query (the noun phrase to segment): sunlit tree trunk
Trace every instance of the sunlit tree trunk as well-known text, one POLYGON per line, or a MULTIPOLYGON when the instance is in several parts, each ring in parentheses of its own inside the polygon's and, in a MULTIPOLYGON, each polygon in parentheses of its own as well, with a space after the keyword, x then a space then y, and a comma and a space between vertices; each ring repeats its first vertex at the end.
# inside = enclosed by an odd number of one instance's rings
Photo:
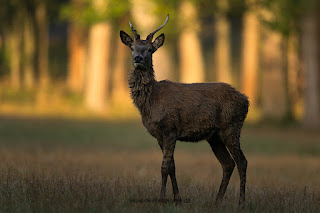
POLYGON ((187 83, 196 82, 203 82, 205 77, 201 44, 199 40, 198 34, 199 28, 199 22, 196 8, 189 0, 185 0, 181 3, 180 10, 180 15, 179 22, 181 29, 181 33, 179 38, 180 70, 180 78, 181 82, 187 83))
POLYGON ((218 81, 229 83, 231 84, 232 82, 231 71, 231 65, 230 42, 230 23, 226 15, 226 11, 228 10, 228 1, 226 0, 221 0, 217 1, 217 3, 218 8, 219 12, 215 15, 215 33, 216 37, 215 46, 215 59, 217 78, 218 81))
POLYGON ((307 14, 304 18, 302 24, 302 51, 305 69, 306 77, 305 100, 305 106, 304 117, 303 121, 306 126, 313 127, 319 126, 320 122, 320 95, 319 70, 320 69, 319 60, 320 56, 319 55, 320 52, 318 48, 319 47, 318 43, 319 41, 316 16, 313 14, 307 14))
MULTIPOLYGON (((68 55, 69 53, 68 70, 67 83, 68 87, 71 91, 79 93, 83 92, 84 86, 84 82, 87 60, 87 29, 74 21, 69 24, 68 30, 68 55)), ((72 6, 75 10, 83 10, 85 1, 81 0, 71 0, 72 6)))
POLYGON ((258 77, 259 55, 259 48, 260 26, 257 16, 254 11, 249 11, 244 15, 243 20, 243 31, 242 62, 242 84, 241 82, 242 91, 249 97, 250 103, 251 108, 255 108, 257 104, 258 84, 258 77))
POLYGON ((94 111, 101 111, 105 109, 107 102, 107 94, 109 71, 110 50, 111 32, 112 28, 110 23, 106 22, 95 24, 90 28, 89 33, 89 45, 88 56, 89 58, 87 76, 87 82, 85 94, 85 100, 86 106, 90 109, 94 111))
POLYGON ((263 37, 262 56, 261 55, 262 63, 262 109, 264 118, 271 119, 279 120, 284 118, 287 109, 286 102, 286 92, 284 74, 285 70, 283 54, 283 41, 282 36, 278 33, 269 29, 264 29, 263 33, 263 37))
MULTIPOLYGON (((140 35, 141 35, 141 39, 146 39, 147 35, 153 31, 161 25, 166 17, 166 13, 162 18, 155 15, 153 11, 156 6, 154 1, 144 0, 130 0, 132 7, 132 15, 134 20, 132 22, 134 26, 137 30, 140 35)), ((153 56, 153 65, 155 72, 156 79, 159 80, 170 79, 173 75, 173 70, 172 55, 168 47, 168 43, 165 42, 164 46, 163 46, 156 51, 153 56)), ((165 33, 168 27, 167 25, 166 27, 162 29, 162 33, 165 33)), ((159 34, 158 32, 154 37, 154 40, 159 34)), ((168 24, 169 25, 170 21, 168 24)))
POLYGON ((301 83, 302 79, 300 79, 299 74, 301 71, 301 61, 299 57, 298 50, 299 40, 298 42, 298 37, 297 33, 293 33, 289 36, 288 41, 288 73, 288 95, 290 96, 292 107, 291 105, 293 116, 297 119, 301 119, 302 117, 302 100, 303 102, 301 95, 299 91, 301 87, 301 83))
POLYGON ((23 79, 25 88, 30 89, 34 87, 35 85, 35 39, 34 24, 30 15, 28 14, 27 13, 24 19, 23 36, 24 41, 23 42, 23 79))
POLYGON ((9 62, 10 76, 11 87, 14 89, 19 89, 21 85, 21 48, 22 36, 21 25, 19 24, 19 20, 17 19, 18 20, 13 23, 13 26, 8 27, 8 29, 6 32, 6 38, 7 54, 9 58, 9 62))
POLYGON ((41 87, 45 87, 48 85, 49 81, 49 26, 47 14, 47 10, 46 5, 44 1, 39 1, 39 2, 36 8, 35 15, 36 22, 37 28, 37 46, 38 54, 37 67, 39 75, 39 83, 41 87))
POLYGON ((84 80, 86 67, 87 57, 87 39, 85 29, 79 26, 78 27, 75 23, 71 23, 69 27, 68 38, 69 63, 68 66, 68 76, 67 81, 69 89, 74 92, 78 92, 79 93, 83 91, 84 85, 84 80))
MULTIPOLYGON (((88 109, 95 111, 101 111, 105 110, 108 105, 108 95, 107 90, 109 81, 110 65, 111 38, 112 33, 112 29, 111 25, 108 21, 104 21, 96 24, 90 27, 89 31, 88 46, 88 60, 87 78, 85 90, 85 103, 88 109)), ((107 5, 108 1, 98 0, 93 0, 93 6, 97 14, 102 13, 106 10, 107 5)))
POLYGON ((129 72, 126 61, 128 60, 128 54, 129 52, 127 46, 126 46, 122 43, 120 39, 117 39, 116 50, 115 65, 113 70, 112 89, 112 101, 117 104, 125 103, 124 104, 124 105, 128 103, 130 99, 127 83, 127 73, 129 72))

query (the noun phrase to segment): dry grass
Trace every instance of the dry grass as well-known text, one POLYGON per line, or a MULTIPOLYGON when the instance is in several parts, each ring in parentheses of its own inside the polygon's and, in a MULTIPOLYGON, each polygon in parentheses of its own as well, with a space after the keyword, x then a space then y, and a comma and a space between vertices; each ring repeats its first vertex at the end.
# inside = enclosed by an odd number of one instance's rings
MULTIPOLYGON (((214 206, 213 200, 218 190, 222 171, 218 162, 211 153, 195 153, 184 151, 176 151, 176 158, 177 176, 182 198, 191 201, 179 206, 170 203, 165 205, 152 202, 146 202, 146 199, 157 199, 160 186, 160 173, 161 155, 160 151, 123 152, 72 150, 67 151, 59 149, 48 151, 34 149, 29 151, 10 148, 0 150, 0 212, 104 212, 108 211, 117 212, 139 212, 143 211, 158 212, 209 212, 213 211, 224 212, 237 212, 238 189, 239 181, 237 171, 233 175, 223 203, 220 207, 214 206)), ((249 163, 248 172, 247 203, 244 210, 250 212, 320 212, 320 157, 314 157, 289 155, 268 157, 249 155, 248 159, 249 163)), ((172 198, 171 184, 168 184, 168 198, 172 198)))
MULTIPOLYGON (((160 186, 160 168, 162 155, 156 142, 146 131, 139 122, 123 123, 98 120, 76 120, 37 118, 0 117, 0 212, 191 212, 238 212, 239 177, 235 169, 222 206, 216 207, 213 202, 219 186, 222 174, 220 166, 207 143, 194 144, 186 143, 178 143, 175 155, 177 178, 182 198, 186 201, 181 207, 170 203, 163 205, 151 201, 158 198, 160 186)), ((247 177, 247 200, 244 212, 320 212, 320 135, 318 130, 304 130, 298 127, 286 128, 250 128, 245 129, 242 135, 242 146, 249 162, 247 177)), ((168 198, 173 199, 170 181, 168 187, 168 198)))

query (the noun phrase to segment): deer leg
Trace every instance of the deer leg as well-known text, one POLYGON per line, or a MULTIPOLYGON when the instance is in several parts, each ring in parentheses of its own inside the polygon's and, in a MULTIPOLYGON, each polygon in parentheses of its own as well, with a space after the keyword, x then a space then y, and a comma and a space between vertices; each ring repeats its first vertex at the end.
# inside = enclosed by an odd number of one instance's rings
POLYGON ((239 129, 239 127, 234 127, 234 126, 224 130, 223 135, 224 142, 230 153, 235 162, 236 162, 240 178, 240 189, 239 206, 242 208, 245 202, 245 193, 246 179, 247 161, 240 147, 240 139, 241 125, 239 129))
POLYGON ((172 155, 172 161, 169 169, 169 173, 171 180, 173 191, 174 197, 174 201, 177 203, 181 203, 181 196, 180 196, 178 187, 176 179, 175 170, 175 165, 174 158, 172 155))
MULTIPOLYGON (((175 178, 174 161, 173 157, 175 146, 175 141, 174 143, 166 144, 165 143, 160 145, 161 149, 162 147, 163 157, 162 164, 161 168, 162 182, 160 194, 160 200, 165 201, 166 194, 166 190, 167 178, 169 174, 172 180, 172 184, 174 188, 174 193, 176 193, 177 193, 177 197, 178 199, 179 192, 178 192, 177 183, 175 178)), ((175 198, 176 198, 176 194, 175 194, 175 198)))
POLYGON ((216 203, 220 203, 225 193, 235 166, 235 164, 228 151, 218 135, 214 135, 213 137, 208 140, 212 150, 219 161, 222 167, 223 171, 223 175, 218 194, 216 198, 216 203))

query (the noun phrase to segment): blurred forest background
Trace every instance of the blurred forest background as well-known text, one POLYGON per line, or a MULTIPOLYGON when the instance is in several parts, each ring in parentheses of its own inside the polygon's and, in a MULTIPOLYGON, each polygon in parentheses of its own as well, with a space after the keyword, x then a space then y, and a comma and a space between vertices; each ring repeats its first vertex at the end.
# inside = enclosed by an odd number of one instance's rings
POLYGON ((319 1, 312 0, 130 0, 2 0, 0 10, 0 114, 52 115, 81 116, 93 115, 104 116, 108 118, 135 118, 139 116, 130 99, 127 83, 127 74, 131 68, 131 59, 130 50, 120 42, 119 35, 120 29, 132 34, 128 24, 129 19, 141 35, 143 39, 163 22, 167 14, 170 14, 170 21, 162 31, 166 36, 165 45, 154 54, 154 66, 157 80, 166 79, 181 82, 209 82, 220 81, 229 83, 248 96, 251 103, 248 120, 252 122, 262 122, 266 121, 292 123, 300 123, 308 127, 320 127, 320 24, 319 1))
MULTIPOLYGON (((181 82, 212 82, 221 81, 229 83, 249 97, 251 105, 241 139, 241 146, 248 160, 246 212, 319 212, 320 206, 320 27, 320 0, 75 0, 0 0, 0 212, 198 212, 238 212, 239 177, 235 169, 222 206, 214 205, 213 200, 218 190, 222 173, 221 167, 207 143, 178 143, 175 154, 176 172, 182 198, 191 202, 179 206, 150 203, 131 203, 132 199, 157 199, 161 180, 160 174, 162 154, 155 139, 150 136, 142 125, 138 111, 131 103, 127 81, 127 75, 131 68, 131 51, 120 42, 119 31, 123 30, 132 35, 128 22, 131 21, 143 39, 164 22, 166 15, 170 14, 170 22, 160 31, 166 34, 165 44, 152 56, 157 80, 166 79, 181 82)), ((168 186, 168 199, 172 198, 172 188, 168 186)))

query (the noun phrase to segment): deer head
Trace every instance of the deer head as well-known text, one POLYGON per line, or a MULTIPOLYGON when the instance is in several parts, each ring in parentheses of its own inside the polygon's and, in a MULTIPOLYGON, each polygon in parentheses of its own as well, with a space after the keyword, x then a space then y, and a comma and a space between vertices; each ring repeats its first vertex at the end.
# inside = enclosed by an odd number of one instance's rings
POLYGON ((154 31, 148 35, 146 40, 141 40, 139 35, 132 25, 130 21, 129 24, 133 33, 134 39, 131 38, 128 34, 121 30, 120 33, 120 37, 122 42, 130 48, 132 52, 132 58, 134 68, 138 68, 144 70, 148 70, 152 68, 152 55, 157 49, 163 45, 165 37, 163 33, 159 36, 152 42, 154 34, 159 31, 159 30, 165 26, 169 19, 169 15, 167 15, 167 17, 164 23, 158 28, 154 31))

